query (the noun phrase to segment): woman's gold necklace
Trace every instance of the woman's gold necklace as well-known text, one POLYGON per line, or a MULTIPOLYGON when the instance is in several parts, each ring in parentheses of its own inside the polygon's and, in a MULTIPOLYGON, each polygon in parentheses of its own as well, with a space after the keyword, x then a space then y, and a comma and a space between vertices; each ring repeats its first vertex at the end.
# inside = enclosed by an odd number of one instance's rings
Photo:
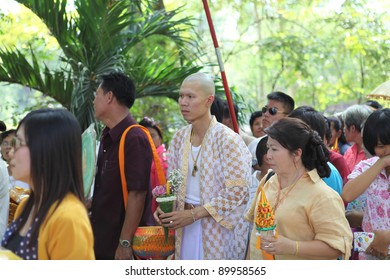
POLYGON ((294 188, 297 184, 300 179, 303 175, 305 173, 303 173, 295 180, 296 181, 287 188, 289 188, 285 194, 284 193, 283 198, 280 198, 281 192, 281 185, 279 182, 279 187, 277 196, 274 208, 274 213, 276 210, 288 195, 294 188))

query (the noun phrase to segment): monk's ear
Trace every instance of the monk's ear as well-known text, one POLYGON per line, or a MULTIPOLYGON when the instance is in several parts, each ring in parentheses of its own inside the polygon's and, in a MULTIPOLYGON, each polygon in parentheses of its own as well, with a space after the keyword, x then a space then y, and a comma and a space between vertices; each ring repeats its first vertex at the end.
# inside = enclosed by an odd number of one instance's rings
POLYGON ((209 95, 211 96, 208 96, 207 100, 207 104, 210 106, 211 106, 215 98, 213 95, 209 95))

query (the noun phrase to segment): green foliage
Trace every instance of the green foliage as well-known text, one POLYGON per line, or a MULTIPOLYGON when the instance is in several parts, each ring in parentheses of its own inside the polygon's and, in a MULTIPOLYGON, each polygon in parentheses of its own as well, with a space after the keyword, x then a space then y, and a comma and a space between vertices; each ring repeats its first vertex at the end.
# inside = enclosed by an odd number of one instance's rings
MULTIPOLYGON (((310 105, 319 110, 330 113, 352 103, 360 103, 365 101, 365 96, 373 90, 376 86, 389 79, 389 68, 387 67, 390 56, 388 29, 389 14, 376 7, 388 5, 385 1, 348 0, 344 1, 302 1, 280 0, 276 1, 262 0, 228 0, 224 1, 208 1, 212 15, 224 62, 229 84, 235 88, 237 93, 244 96, 247 104, 253 104, 254 109, 259 109, 265 102, 265 95, 274 90, 282 90, 293 96, 297 105, 310 105)), ((205 18, 202 4, 197 2, 179 1, 186 2, 187 11, 199 11, 199 20, 204 22, 205 18)), ((197 32, 206 41, 210 37, 208 27, 204 24, 199 24, 197 32)), ((209 61, 214 62, 215 57, 211 39, 203 46, 207 51, 209 61)), ((167 1, 180 5, 175 1, 167 1)), ((219 71, 215 66, 214 71, 219 71)))
POLYGON ((136 121, 141 121, 144 116, 152 117, 159 125, 163 132, 163 142, 168 146, 171 140, 173 135, 176 131, 182 127, 187 124, 180 114, 180 109, 178 104, 176 100, 167 97, 153 96, 147 96, 149 97, 137 98, 131 112, 136 121))
POLYGON ((178 18, 179 9, 168 11, 153 11, 147 1, 133 1, 129 0, 117 1, 110 0, 88 1, 75 1, 75 10, 71 13, 67 11, 68 4, 66 0, 59 1, 53 0, 21 0, 17 2, 24 5, 39 17, 47 28, 51 37, 56 39, 58 49, 52 50, 53 56, 58 55, 58 63, 54 66, 36 53, 35 46, 29 48, 29 53, 21 50, 19 46, 10 45, 0 51, 0 81, 20 84, 41 91, 44 95, 49 96, 73 112, 78 119, 83 129, 87 128, 89 124, 95 121, 93 106, 93 93, 98 85, 100 75, 117 70, 123 71, 132 76, 137 86, 138 97, 153 96, 167 96, 174 98, 177 94, 179 85, 183 78, 189 74, 199 71, 200 67, 196 66, 195 61, 199 54, 196 44, 192 39, 181 34, 192 27, 189 17, 178 18), (157 39, 152 46, 143 42, 157 39))
MULTIPOLYGON (((74 112, 84 127, 94 120, 91 102, 101 74, 116 69, 123 70, 135 79, 137 85, 138 99, 132 111, 138 117, 148 114, 163 124, 164 132, 171 133, 175 127, 183 124, 176 102, 179 85, 186 76, 200 70, 213 73, 219 78, 219 69, 201 1, 166 0, 162 1, 122 0, 75 1, 75 11, 67 11, 67 1, 41 0, 18 1, 33 11, 37 16, 27 16, 27 9, 22 9, 23 21, 19 22, 12 13, 0 15, 0 35, 3 43, 0 47, 0 81, 22 84, 40 91, 51 99, 40 98, 47 104, 57 101, 74 112), (7 26, 13 26, 10 32, 3 32, 7 26), (154 10, 164 6, 167 10, 154 10), (207 54, 200 57, 200 50, 207 54)), ((208 1, 212 15, 233 100, 240 107, 239 124, 246 124, 249 114, 265 105, 265 95, 274 90, 281 90, 293 95, 297 105, 309 105, 330 114, 348 104, 364 102, 366 95, 378 85, 389 79, 390 48, 388 30, 389 14, 376 8, 379 4, 386 6, 386 1, 349 0, 345 1, 245 0, 226 0, 222 1, 208 1)), ((223 88, 219 80, 216 91, 223 97, 223 88)))

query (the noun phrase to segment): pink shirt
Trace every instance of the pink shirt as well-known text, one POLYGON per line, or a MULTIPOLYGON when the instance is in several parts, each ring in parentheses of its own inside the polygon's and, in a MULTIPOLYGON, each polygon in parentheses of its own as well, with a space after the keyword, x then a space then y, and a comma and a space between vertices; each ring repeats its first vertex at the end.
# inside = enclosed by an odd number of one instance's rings
POLYGON ((350 171, 354 170, 354 168, 360 161, 365 160, 367 159, 363 149, 361 149, 358 153, 358 148, 357 144, 353 144, 345 153, 343 156, 345 159, 350 171))

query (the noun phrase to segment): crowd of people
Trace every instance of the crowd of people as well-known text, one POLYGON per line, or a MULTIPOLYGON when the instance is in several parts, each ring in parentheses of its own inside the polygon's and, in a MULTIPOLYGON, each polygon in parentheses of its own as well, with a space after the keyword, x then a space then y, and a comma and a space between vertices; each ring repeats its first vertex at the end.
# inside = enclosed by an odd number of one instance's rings
MULTIPOLYGON (((189 124, 174 133, 171 143, 164 143, 164 134, 158 122, 149 116, 136 121, 130 112, 136 97, 136 88, 132 79, 122 73, 114 72, 102 76, 93 101, 96 119, 105 125, 98 142, 95 178, 91 203, 86 204, 83 183, 82 150, 82 131, 75 117, 65 109, 41 109, 30 112, 21 120, 16 129, 6 130, 6 125, 0 121, 2 160, 0 164, 0 230, 1 246, 21 259, 73 259, 134 260, 133 241, 137 228, 161 226, 175 232, 174 253, 169 259, 196 260, 262 260, 267 253, 277 260, 302 259, 332 259, 336 260, 369 259, 389 259, 390 248, 390 110, 373 101, 350 106, 338 114, 327 116, 310 106, 296 106, 294 99, 286 93, 279 91, 268 93, 265 106, 249 115, 250 134, 241 129, 236 134, 227 102, 216 96, 214 80, 206 73, 194 73, 185 78, 180 87, 178 103, 182 117, 189 124), (163 212, 152 193, 162 182, 152 155, 158 155, 164 176, 177 169, 183 178, 176 194, 175 208, 170 212, 163 212), (269 213, 275 228, 270 235, 259 237, 258 219, 264 196, 272 209, 269 213), (13 221, 9 221, 10 189, 24 189, 27 194, 14 213, 13 221), (373 234, 373 240, 360 248, 355 247, 357 234, 373 234)), ((234 116, 238 118, 238 107, 234 105, 234 116)))

